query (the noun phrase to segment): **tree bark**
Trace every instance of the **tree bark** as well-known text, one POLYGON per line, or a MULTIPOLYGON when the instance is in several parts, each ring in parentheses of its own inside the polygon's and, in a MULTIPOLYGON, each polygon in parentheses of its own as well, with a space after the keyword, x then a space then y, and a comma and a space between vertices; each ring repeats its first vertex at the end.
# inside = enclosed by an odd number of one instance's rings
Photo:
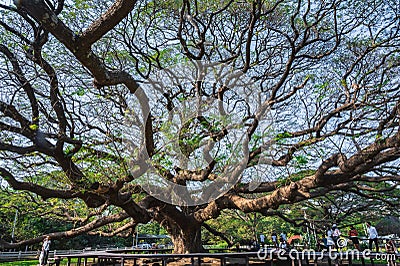
POLYGON ((174 245, 174 253, 180 253, 182 254, 187 253, 191 253, 206 252, 202 245, 201 236, 201 225, 195 224, 187 225, 182 226, 178 225, 168 226, 167 230, 171 237, 172 241, 174 245))
POLYGON ((150 196, 142 200, 142 206, 154 214, 153 219, 166 229, 174 245, 174 253, 179 253, 183 254, 188 253, 194 253, 205 252, 205 251, 202 245, 201 234, 201 228, 205 221, 196 220, 194 214, 194 210, 189 207, 183 208, 184 209, 168 204, 166 204, 150 196))

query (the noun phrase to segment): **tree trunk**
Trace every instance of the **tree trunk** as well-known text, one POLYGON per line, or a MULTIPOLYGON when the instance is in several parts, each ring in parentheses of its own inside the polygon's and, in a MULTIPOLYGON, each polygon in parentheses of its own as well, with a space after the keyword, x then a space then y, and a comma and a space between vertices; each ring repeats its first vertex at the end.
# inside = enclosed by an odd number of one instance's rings
POLYGON ((155 222, 156 221, 165 228, 170 236, 172 241, 174 245, 174 253, 182 254, 189 253, 194 253, 205 252, 205 251, 202 245, 201 236, 201 231, 202 223, 195 219, 193 215, 193 210, 188 209, 184 212, 175 206, 166 204, 164 204, 160 207, 156 205, 160 202, 152 202, 156 206, 157 206, 154 218, 155 222))
POLYGON ((171 224, 167 230, 171 237, 172 241, 174 245, 174 253, 192 253, 205 252, 205 251, 202 245, 201 236, 201 225, 197 224, 193 225, 194 224, 188 225, 176 225, 171 226, 171 224))

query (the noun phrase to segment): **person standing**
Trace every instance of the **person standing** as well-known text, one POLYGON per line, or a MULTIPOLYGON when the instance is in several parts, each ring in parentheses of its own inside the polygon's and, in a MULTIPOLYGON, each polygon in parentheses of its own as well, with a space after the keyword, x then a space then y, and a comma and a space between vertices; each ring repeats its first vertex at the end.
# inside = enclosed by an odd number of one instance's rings
POLYGON ((258 251, 260 248, 260 246, 257 239, 255 237, 252 241, 251 250, 256 251, 258 251))
POLYGON ((39 262, 40 266, 44 266, 48 264, 47 263, 50 247, 51 241, 49 236, 46 236, 44 239, 44 240, 41 251, 39 258, 39 262))
POLYGON ((289 248, 289 246, 286 240, 281 237, 280 238, 279 248, 283 250, 287 251, 291 250, 289 248))
POLYGON ((328 251, 330 251, 332 246, 335 244, 335 243, 332 236, 333 232, 331 228, 327 228, 329 229, 326 232, 326 240, 327 244, 326 244, 328 251))
POLYGON ((388 254, 387 260, 388 262, 388 266, 394 266, 397 264, 395 263, 396 257, 397 249, 393 240, 391 239, 390 239, 386 241, 385 247, 386 251, 388 254))
POLYGON ((332 238, 334 242, 334 244, 337 250, 339 248, 338 241, 341 234, 340 230, 338 229, 336 224, 333 224, 332 229, 332 238))
POLYGON ((322 239, 320 238, 318 238, 317 241, 316 246, 316 250, 317 252, 321 252, 324 248, 324 244, 322 239))
POLYGON ((281 232, 280 237, 282 239, 285 241, 287 241, 287 237, 285 232, 281 232))
POLYGON ((359 241, 358 236, 358 232, 353 225, 349 227, 351 228, 350 229, 348 235, 349 233, 349 237, 353 244, 355 248, 359 251, 360 251, 359 241))
POLYGON ((259 238, 260 236, 260 240, 261 248, 264 248, 265 242, 265 235, 264 234, 260 234, 259 238))
POLYGON ((372 227, 370 222, 367 222, 366 224, 368 232, 369 245, 369 249, 372 250, 372 243, 374 243, 375 244, 376 252, 379 252, 378 238, 378 234, 376 229, 373 225, 372 227))
POLYGON ((275 248, 279 247, 278 246, 278 238, 276 232, 274 232, 276 231, 272 232, 271 236, 272 242, 275 248))

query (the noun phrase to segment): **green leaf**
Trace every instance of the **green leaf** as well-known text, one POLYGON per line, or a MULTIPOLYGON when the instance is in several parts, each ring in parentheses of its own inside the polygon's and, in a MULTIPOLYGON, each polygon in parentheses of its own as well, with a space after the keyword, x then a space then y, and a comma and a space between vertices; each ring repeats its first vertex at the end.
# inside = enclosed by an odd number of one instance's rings
POLYGON ((304 165, 308 163, 308 161, 307 157, 303 155, 298 155, 300 156, 295 156, 295 158, 296 162, 300 165, 304 165))
POLYGON ((33 124, 29 125, 29 128, 34 131, 36 131, 38 129, 38 125, 36 124, 33 124))
POLYGON ((82 87, 80 87, 75 91, 74 95, 75 94, 79 96, 84 96, 86 94, 86 90, 82 87))

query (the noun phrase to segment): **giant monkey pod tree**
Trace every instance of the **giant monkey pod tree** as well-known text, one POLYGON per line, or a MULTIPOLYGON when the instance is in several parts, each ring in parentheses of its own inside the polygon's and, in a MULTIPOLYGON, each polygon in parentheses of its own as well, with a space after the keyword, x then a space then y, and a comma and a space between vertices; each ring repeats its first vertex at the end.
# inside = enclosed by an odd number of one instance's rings
MULTIPOLYGON (((109 0, 14 0, 0 3, 0 173, 2 189, 14 193, 23 192, 54 205, 46 210, 66 220, 80 220, 72 230, 52 232, 52 238, 58 239, 107 230, 109 235, 132 230, 139 223, 156 222, 165 228, 173 240, 175 252, 202 252, 201 229, 210 220, 218 217, 224 209, 239 210, 245 213, 257 212, 267 216, 280 215, 281 206, 315 200, 332 192, 342 192, 359 199, 372 200, 395 206, 398 202, 400 142, 399 122, 400 8, 397 0, 275 0, 207 1, 171 0, 161 1, 109 0), (84 203, 88 211, 79 213, 73 208, 84 203)), ((0 243, 4 249, 41 242, 43 235, 32 238, 0 243)))

